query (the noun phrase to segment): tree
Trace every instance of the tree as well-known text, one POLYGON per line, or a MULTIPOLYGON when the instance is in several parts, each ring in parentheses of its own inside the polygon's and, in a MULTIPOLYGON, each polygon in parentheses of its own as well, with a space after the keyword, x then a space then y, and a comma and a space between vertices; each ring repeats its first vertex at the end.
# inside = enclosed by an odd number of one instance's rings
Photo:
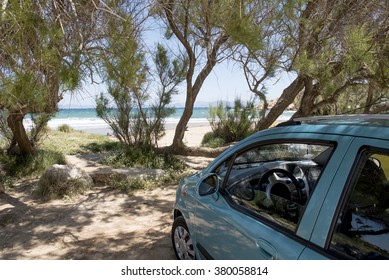
POLYGON ((97 8, 92 1, 64 1, 54 0, 46 1, 25 0, 21 1, 2 1, 0 20, 0 35, 2 39, 0 43, 0 92, 0 109, 8 112, 7 123, 13 134, 12 144, 18 144, 21 154, 33 154, 35 149, 34 138, 29 136, 23 124, 24 117, 28 114, 53 114, 57 109, 57 105, 66 91, 76 89, 79 85, 87 72, 84 68, 87 62, 85 52, 93 37, 95 28, 92 15, 97 15, 97 8))
POLYGON ((183 140, 184 134, 186 130, 188 122, 192 115, 195 101, 205 80, 211 72, 215 65, 226 56, 222 52, 227 48, 229 36, 219 25, 220 16, 225 14, 223 11, 227 10, 223 1, 195 1, 179 0, 175 1, 169 0, 159 0, 158 3, 161 9, 161 16, 166 19, 169 30, 175 36, 182 46, 188 60, 188 67, 186 71, 186 99, 183 114, 177 125, 171 148, 176 151, 180 150, 184 147, 183 140))
POLYGON ((103 32, 108 35, 104 41, 101 54, 100 73, 108 87, 108 94, 109 98, 101 94, 97 101, 96 114, 111 126, 114 134, 120 142, 129 145, 138 140, 139 132, 135 133, 132 131, 136 126, 136 118, 133 117, 134 111, 138 104, 143 103, 147 98, 144 88, 147 81, 146 79, 148 67, 145 61, 145 54, 140 50, 139 41, 140 26, 136 25, 132 17, 131 8, 124 5, 126 3, 121 0, 121 4, 114 12, 117 17, 105 17, 105 29, 103 32), (110 105, 112 100, 114 106, 110 105), (131 136, 135 135, 135 139, 131 136))
MULTIPOLYGON (((286 71, 295 73, 296 78, 284 91, 273 108, 269 111, 268 115, 259 122, 258 129, 268 128, 290 104, 297 101, 299 107, 294 117, 314 114, 333 113, 340 113, 345 111, 329 110, 331 107, 339 109, 339 100, 351 100, 346 97, 354 92, 364 93, 364 97, 360 96, 353 100, 366 100, 366 104, 362 107, 367 108, 379 99, 384 99, 388 82, 388 61, 387 57, 388 41, 387 37, 388 25, 387 13, 388 9, 388 1, 370 1, 368 6, 365 1, 324 1, 288 2, 293 5, 285 5, 284 22, 283 30, 285 30, 285 48, 284 64, 280 66, 286 71), (374 96, 368 93, 369 84, 375 86, 381 93, 374 96), (356 88, 365 88, 364 92, 356 89, 356 88)), ((384 108, 386 106, 376 106, 375 108, 384 108)), ((368 109, 363 112, 373 112, 368 109)))
POLYGON ((251 12, 256 15, 251 18, 250 22, 244 22, 246 30, 251 30, 251 32, 245 32, 247 37, 253 36, 260 36, 262 41, 246 39, 233 53, 233 58, 242 68, 248 86, 251 92, 258 98, 262 104, 260 104, 259 120, 264 119, 268 110, 267 93, 267 89, 265 83, 269 78, 273 78, 281 67, 280 64, 285 56, 287 36, 285 36, 284 19, 284 8, 280 1, 275 0, 271 1, 259 1, 255 6, 257 7, 251 12))
POLYGON ((171 103, 172 95, 177 93, 176 87, 184 79, 185 59, 171 59, 167 51, 162 45, 158 44, 153 60, 155 67, 150 67, 146 62, 146 55, 140 42, 140 36, 142 29, 142 24, 136 24, 134 14, 135 9, 139 13, 144 7, 139 5, 131 9, 132 5, 126 6, 127 1, 123 1, 115 10, 116 18, 108 18, 106 26, 107 27, 104 51, 101 57, 101 74, 108 86, 107 95, 101 94, 97 101, 97 113, 112 129, 115 136, 124 144, 145 147, 157 146, 157 142, 164 133, 164 119, 173 113, 175 109, 166 107, 171 103), (157 82, 152 82, 154 77, 157 82), (155 83, 159 85, 152 87, 155 83))
POLYGON ((142 121, 147 124, 148 130, 146 134, 150 137, 149 144, 153 144, 157 147, 157 142, 165 133, 164 123, 166 118, 175 112, 174 108, 168 107, 171 102, 173 95, 178 94, 177 86, 182 83, 185 77, 187 66, 187 61, 185 58, 177 59, 170 59, 167 49, 160 44, 157 47, 157 52, 153 60, 156 67, 156 76, 158 77, 159 85, 157 91, 157 98, 150 108, 150 114, 142 121))
MULTIPOLYGON (((368 6, 365 1, 332 1, 330 6, 323 1, 308 5, 310 12, 309 19, 311 26, 305 25, 304 29, 310 35, 313 46, 299 52, 295 61, 295 69, 301 74, 307 76, 306 85, 302 94, 300 106, 295 116, 305 116, 313 114, 332 113, 340 114, 346 111, 335 111, 330 109, 347 95, 355 95, 364 92, 364 96, 360 96, 352 103, 347 104, 351 107, 362 107, 366 109, 359 112, 369 113, 372 105, 379 99, 385 96, 388 78, 388 64, 383 51, 388 45, 387 32, 389 25, 387 16, 388 6, 386 1, 370 1, 368 6), (378 94, 373 94, 373 87, 377 90, 378 94), (360 100, 366 100, 365 104, 361 104, 360 100), (360 88, 366 88, 361 92, 360 88)), ((349 107, 346 112, 352 112, 349 107)), ((347 98, 349 102, 353 99, 347 98)))

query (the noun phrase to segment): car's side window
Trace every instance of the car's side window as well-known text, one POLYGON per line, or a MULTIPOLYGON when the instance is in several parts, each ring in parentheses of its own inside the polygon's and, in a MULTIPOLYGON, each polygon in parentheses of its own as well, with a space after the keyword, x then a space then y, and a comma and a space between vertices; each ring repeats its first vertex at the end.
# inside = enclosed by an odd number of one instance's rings
POLYGON ((333 146, 328 144, 290 143, 278 143, 258 146, 253 147, 238 154, 231 164, 230 172, 226 176, 224 190, 230 201, 244 211, 248 211, 255 216, 259 218, 263 218, 282 226, 289 230, 294 231, 303 212, 307 201, 311 195, 322 172, 332 153, 333 146))
POLYGON ((351 186, 351 191, 348 195, 343 207, 336 221, 335 231, 332 237, 329 250, 342 256, 347 256, 354 259, 389 259, 389 184, 388 180, 389 176, 389 153, 382 153, 365 151, 363 155, 361 164, 355 175, 355 179, 351 186))

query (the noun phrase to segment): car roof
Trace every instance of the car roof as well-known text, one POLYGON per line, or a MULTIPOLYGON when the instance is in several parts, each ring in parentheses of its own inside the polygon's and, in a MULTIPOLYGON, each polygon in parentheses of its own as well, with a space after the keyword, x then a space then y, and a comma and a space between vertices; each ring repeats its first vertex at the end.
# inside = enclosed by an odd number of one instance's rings
POLYGON ((276 127, 268 130, 269 133, 284 133, 288 132, 293 133, 313 133, 328 134, 350 136, 372 138, 389 140, 389 115, 385 114, 380 114, 368 115, 362 114, 364 115, 345 115, 323 116, 318 116, 303 118, 296 118, 290 121, 278 124, 276 127))

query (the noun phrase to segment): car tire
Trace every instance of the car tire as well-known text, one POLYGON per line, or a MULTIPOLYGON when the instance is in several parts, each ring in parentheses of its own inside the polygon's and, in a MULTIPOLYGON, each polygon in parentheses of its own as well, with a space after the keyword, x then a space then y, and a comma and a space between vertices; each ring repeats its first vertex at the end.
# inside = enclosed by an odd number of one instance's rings
POLYGON ((172 228, 172 232, 171 237, 174 250, 177 259, 182 260, 194 260, 195 258, 194 246, 193 245, 189 230, 184 218, 181 215, 174 220, 172 228))

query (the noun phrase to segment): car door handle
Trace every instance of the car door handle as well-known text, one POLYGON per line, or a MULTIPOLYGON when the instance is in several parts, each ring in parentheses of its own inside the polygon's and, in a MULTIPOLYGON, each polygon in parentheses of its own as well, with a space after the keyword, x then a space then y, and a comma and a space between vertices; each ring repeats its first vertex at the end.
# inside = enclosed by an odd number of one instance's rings
POLYGON ((263 239, 257 239, 256 241, 256 245, 260 253, 265 259, 269 260, 273 260, 278 259, 278 253, 276 249, 272 244, 267 241, 263 239))

